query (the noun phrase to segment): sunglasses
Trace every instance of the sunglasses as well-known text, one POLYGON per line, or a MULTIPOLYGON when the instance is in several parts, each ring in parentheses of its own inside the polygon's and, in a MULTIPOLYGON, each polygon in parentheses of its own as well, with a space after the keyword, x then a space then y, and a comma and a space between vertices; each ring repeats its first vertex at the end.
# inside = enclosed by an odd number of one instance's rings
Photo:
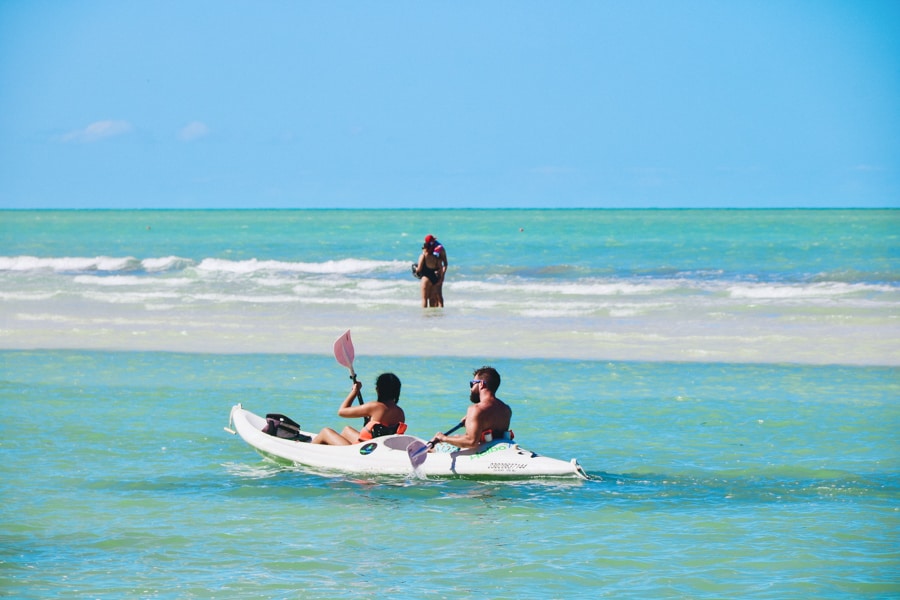
POLYGON ((483 383, 483 380, 471 380, 470 383, 470 388, 475 385, 481 383, 483 383))

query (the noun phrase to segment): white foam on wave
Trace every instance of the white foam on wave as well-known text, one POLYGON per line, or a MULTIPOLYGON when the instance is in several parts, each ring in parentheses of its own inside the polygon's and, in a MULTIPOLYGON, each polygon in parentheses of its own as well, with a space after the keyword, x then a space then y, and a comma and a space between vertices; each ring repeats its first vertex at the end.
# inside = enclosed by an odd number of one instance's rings
POLYGON ((157 278, 150 278, 131 275, 97 276, 98 275, 80 275, 73 278, 74 283, 111 287, 148 285, 170 287, 177 287, 191 284, 192 280, 185 278, 173 278, 169 279, 157 278))
POLYGON ((143 292, 139 293, 125 292, 112 293, 107 291, 101 292, 86 292, 82 294, 83 298, 99 302, 114 304, 142 304, 150 301, 163 300, 180 300, 184 298, 181 294, 174 292, 143 292))
POLYGON ((515 291, 537 295, 607 296, 649 295, 665 293, 681 288, 697 287, 682 280, 663 280, 650 282, 622 280, 536 281, 515 279, 507 281, 477 281, 473 280, 453 282, 454 288, 468 292, 501 293, 515 291))
POLYGON ((0 271, 20 271, 49 270, 60 272, 109 271, 136 270, 141 267, 141 262, 132 257, 109 257, 105 256, 89 257, 65 257, 45 258, 30 256, 17 256, 15 257, 0 257, 0 271))
POLYGON ((788 299, 821 298, 837 297, 870 292, 889 292, 894 291, 888 286, 883 286, 864 284, 851 284, 836 282, 829 282, 825 283, 803 284, 746 284, 729 286, 726 291, 730 297, 737 299, 776 299, 781 300, 788 299))
POLYGON ((566 283, 561 285, 550 285, 549 287, 563 294, 576 295, 618 296, 629 295, 646 295, 664 293, 680 287, 687 287, 682 283, 666 280, 650 283, 623 281, 613 281, 605 282, 587 281, 566 283))
POLYGON ((582 315, 583 311, 573 307, 559 307, 557 308, 536 308, 519 310, 519 314, 524 317, 533 318, 564 318, 577 317, 582 315))
POLYGON ((224 303, 268 304, 273 304, 296 303, 305 300, 295 296, 282 294, 280 295, 250 295, 219 293, 212 293, 210 294, 195 294, 190 296, 190 301, 198 301, 209 302, 217 304, 224 303))
POLYGON ((236 261, 224 259, 206 258, 196 268, 201 271, 234 273, 239 274, 251 274, 259 272, 287 272, 317 274, 358 274, 371 273, 377 271, 390 271, 394 272, 408 268, 408 263, 401 261, 378 261, 362 259, 345 259, 315 263, 307 262, 295 262, 251 259, 240 261, 236 261))
MULTIPOLYGON (((79 272, 102 271, 109 272, 142 270, 149 273, 182 270, 197 264, 193 260, 176 256, 146 258, 97 256, 93 257, 46 257, 24 256, 0 256, 0 271, 27 271, 50 270, 58 272, 79 272)), ((246 274, 271 272, 346 275, 380 272, 398 273, 409 269, 406 261, 380 261, 354 258, 319 262, 299 262, 251 259, 239 261, 215 258, 205 258, 196 267, 198 271, 246 274)))
POLYGON ((59 293, 58 291, 36 292, 12 292, 0 291, 0 300, 19 301, 24 301, 31 302, 48 300, 56 297, 59 293))
POLYGON ((146 258, 141 261, 142 268, 148 272, 155 272, 177 270, 181 270, 194 264, 194 260, 173 256, 168 256, 159 258, 146 258))

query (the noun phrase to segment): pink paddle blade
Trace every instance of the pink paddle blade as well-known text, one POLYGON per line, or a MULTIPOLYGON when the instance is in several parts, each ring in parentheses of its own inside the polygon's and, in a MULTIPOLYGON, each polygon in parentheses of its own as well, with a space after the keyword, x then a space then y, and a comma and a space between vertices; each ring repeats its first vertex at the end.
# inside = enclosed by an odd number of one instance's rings
POLYGON ((352 374, 353 370, 352 365, 355 357, 355 353, 351 337, 350 329, 348 330, 334 342, 334 355, 338 363, 348 368, 352 374))

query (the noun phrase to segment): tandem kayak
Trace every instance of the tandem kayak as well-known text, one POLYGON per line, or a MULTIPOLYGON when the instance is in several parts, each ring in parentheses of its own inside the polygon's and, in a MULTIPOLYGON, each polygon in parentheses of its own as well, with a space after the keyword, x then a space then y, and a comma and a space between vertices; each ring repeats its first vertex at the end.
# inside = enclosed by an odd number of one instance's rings
POLYGON ((398 475, 407 476, 414 473, 432 477, 482 477, 504 479, 553 478, 567 477, 587 479, 587 475, 576 459, 565 461, 539 455, 523 448, 511 440, 496 440, 483 444, 477 448, 462 450, 451 446, 439 445, 435 450, 415 459, 415 469, 411 456, 415 454, 412 449, 421 449, 426 442, 418 437, 407 435, 389 435, 347 446, 334 446, 314 444, 307 442, 316 434, 300 430, 298 439, 287 439, 266 433, 267 419, 244 409, 240 403, 231 408, 229 432, 237 434, 248 444, 265 457, 320 471, 337 472, 360 475, 398 475))

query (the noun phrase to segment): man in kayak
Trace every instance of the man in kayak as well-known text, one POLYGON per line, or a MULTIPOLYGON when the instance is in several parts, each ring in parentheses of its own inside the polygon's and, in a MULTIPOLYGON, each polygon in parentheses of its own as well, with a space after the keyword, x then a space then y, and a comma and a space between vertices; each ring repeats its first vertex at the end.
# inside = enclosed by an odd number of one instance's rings
POLYGON ((353 405, 354 400, 358 397, 362 386, 362 382, 354 381, 352 388, 338 410, 338 416, 345 418, 363 418, 367 421, 361 432, 350 426, 345 427, 341 434, 330 428, 323 428, 313 439, 311 443, 333 445, 348 445, 395 433, 402 433, 406 430, 405 413, 398 405, 401 387, 400 379, 394 373, 382 373, 376 380, 376 388, 377 400, 360 405, 353 405))
POLYGON ((495 395, 501 381, 499 373, 493 367, 485 366, 474 371, 474 377, 470 384, 470 400, 472 404, 467 411, 465 419, 465 434, 449 436, 439 432, 433 438, 439 443, 445 443, 462 448, 474 448, 491 439, 511 438, 510 424, 512 413, 511 408, 495 395))

